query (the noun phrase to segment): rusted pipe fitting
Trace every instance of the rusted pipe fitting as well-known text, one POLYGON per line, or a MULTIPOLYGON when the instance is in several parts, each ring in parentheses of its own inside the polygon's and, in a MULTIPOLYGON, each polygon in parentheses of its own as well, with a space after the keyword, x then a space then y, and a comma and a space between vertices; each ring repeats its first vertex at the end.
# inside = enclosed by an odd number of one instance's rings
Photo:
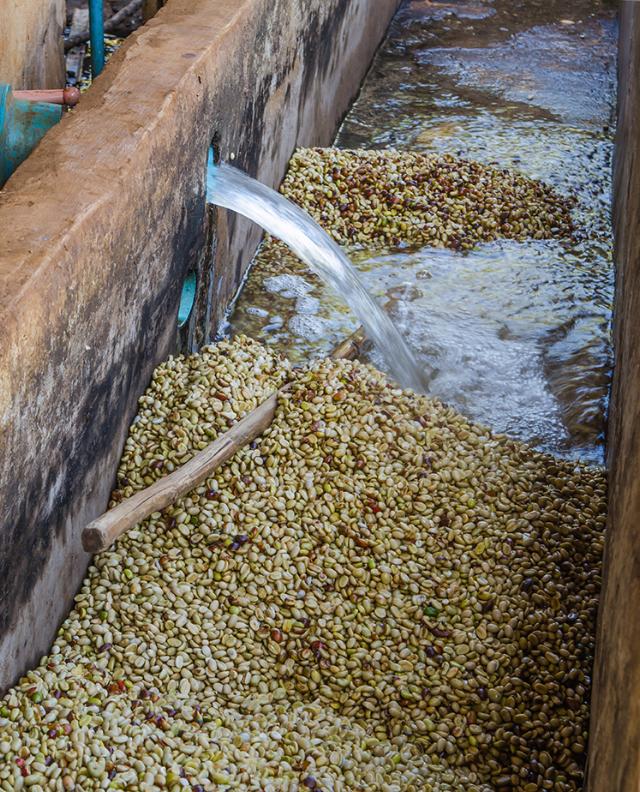
POLYGON ((78 88, 69 86, 61 89, 23 90, 14 90, 13 94, 16 99, 37 102, 45 102, 72 107, 76 105, 80 98, 80 92, 78 88))

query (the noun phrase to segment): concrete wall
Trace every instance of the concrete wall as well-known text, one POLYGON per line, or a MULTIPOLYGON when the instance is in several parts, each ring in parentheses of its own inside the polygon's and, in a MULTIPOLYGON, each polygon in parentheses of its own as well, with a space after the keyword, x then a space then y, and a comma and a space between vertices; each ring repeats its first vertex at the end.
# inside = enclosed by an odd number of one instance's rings
POLYGON ((636 792, 640 787, 640 2, 623 1, 620 6, 619 99, 614 185, 614 216, 617 272, 614 324, 616 355, 609 424, 608 459, 610 481, 608 534, 605 552, 603 589, 600 606, 593 694, 587 788, 593 792, 636 792))
POLYGON ((65 14, 65 0, 0 0, 0 82, 10 83, 14 88, 35 88, 62 87, 65 83, 64 58, 62 36, 65 14))
MULTIPOLYGON (((85 572, 88 558, 81 550, 79 535, 84 525, 105 509, 127 428, 154 367, 175 348, 177 307, 183 278, 190 267, 200 270, 199 320, 215 324, 235 290, 259 238, 259 230, 219 211, 216 232, 207 231, 203 175, 208 146, 215 135, 224 159, 234 153, 236 163, 269 184, 278 185, 294 145, 327 144, 355 93, 398 0, 171 0, 150 23, 133 35, 71 115, 49 134, 0 193, 0 546, 0 688, 8 686, 47 649, 85 572), (213 270, 205 272, 206 247, 216 238, 213 270)), ((207 336, 209 325, 188 328, 185 344, 207 336)))

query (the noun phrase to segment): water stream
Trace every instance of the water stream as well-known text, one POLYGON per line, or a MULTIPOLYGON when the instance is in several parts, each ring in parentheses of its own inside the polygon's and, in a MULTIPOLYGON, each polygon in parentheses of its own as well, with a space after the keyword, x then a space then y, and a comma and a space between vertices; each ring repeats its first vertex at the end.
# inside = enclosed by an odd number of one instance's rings
POLYGON ((424 389, 422 375, 410 351, 390 318, 368 293, 355 269, 343 251, 308 214, 273 190, 231 166, 224 164, 211 167, 210 163, 207 182, 207 198, 213 203, 241 214, 257 223, 269 233, 286 243, 338 296, 346 302, 364 327, 368 337, 373 341, 389 369, 401 385, 420 391, 424 389))
MULTIPOLYGON (((560 456, 601 463, 603 456, 605 415, 611 364, 610 324, 613 293, 612 243, 609 219, 615 97, 616 18, 614 4, 604 0, 467 0, 462 2, 407 1, 401 7, 334 144, 339 148, 389 148, 439 154, 447 153, 519 171, 577 199, 573 220, 579 232, 573 240, 498 241, 480 245, 466 254, 430 248, 350 252, 367 288, 386 308, 426 372, 430 391, 473 419, 560 456)), ((278 272, 255 267, 230 319, 230 333, 245 332, 299 361, 321 355, 357 324, 340 302, 292 261, 283 260, 278 272)), ((386 366, 375 350, 370 359, 381 368, 386 366)))

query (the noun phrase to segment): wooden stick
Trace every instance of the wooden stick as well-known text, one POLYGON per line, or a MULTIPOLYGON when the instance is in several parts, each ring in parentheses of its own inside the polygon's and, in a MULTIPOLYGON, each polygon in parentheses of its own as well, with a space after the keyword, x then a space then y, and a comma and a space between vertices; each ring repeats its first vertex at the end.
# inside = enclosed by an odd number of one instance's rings
POLYGON ((334 348, 330 355, 334 359, 343 359, 354 360, 361 356, 365 350, 369 345, 369 341, 365 336, 363 328, 360 327, 342 342, 334 348))
MULTIPOLYGON (((257 407, 181 467, 125 500, 86 526, 82 533, 82 544, 85 551, 95 553, 105 550, 121 535, 135 525, 141 522, 154 512, 159 512, 199 485, 239 450, 263 433, 273 421, 279 396, 291 387, 287 384, 275 392, 257 407)), ((360 328, 332 351, 331 357, 335 359, 354 359, 360 354, 365 343, 364 331, 360 328)))

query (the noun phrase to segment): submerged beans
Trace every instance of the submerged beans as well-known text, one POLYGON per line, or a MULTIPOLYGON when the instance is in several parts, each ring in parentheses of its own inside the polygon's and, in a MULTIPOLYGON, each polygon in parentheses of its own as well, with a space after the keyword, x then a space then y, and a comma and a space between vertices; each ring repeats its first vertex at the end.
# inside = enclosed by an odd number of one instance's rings
POLYGON ((465 250, 479 243, 497 239, 558 238, 570 236, 573 230, 571 210, 576 200, 561 195, 549 186, 510 170, 496 168, 456 157, 394 150, 346 150, 331 148, 302 149, 295 152, 280 190, 283 194, 303 208, 339 242, 345 245, 368 247, 393 247, 400 244, 425 245, 465 250))
POLYGON ((0 701, 0 789, 116 789, 441 790, 578 790, 582 785, 605 509, 604 472, 547 456, 475 425, 438 401, 395 388, 375 369, 356 363, 325 361, 295 372, 260 344, 242 338, 207 349, 199 356, 173 358, 157 368, 126 443, 113 502, 143 487, 227 428, 287 378, 292 389, 281 397, 273 425, 200 487, 123 536, 113 548, 97 556, 48 656, 0 701))
MULTIPOLYGON (((377 150, 352 150, 332 148, 300 148, 294 154, 280 189, 282 194, 305 210, 338 242, 350 251, 430 246, 462 251, 469 250, 481 243, 502 239, 569 239, 575 231, 572 216, 575 198, 561 195, 550 186, 512 170, 497 168, 449 155, 439 155, 389 149, 377 150)), ((282 242, 267 236, 255 259, 253 276, 281 275, 285 272, 300 274, 313 280, 306 267, 282 242)))

